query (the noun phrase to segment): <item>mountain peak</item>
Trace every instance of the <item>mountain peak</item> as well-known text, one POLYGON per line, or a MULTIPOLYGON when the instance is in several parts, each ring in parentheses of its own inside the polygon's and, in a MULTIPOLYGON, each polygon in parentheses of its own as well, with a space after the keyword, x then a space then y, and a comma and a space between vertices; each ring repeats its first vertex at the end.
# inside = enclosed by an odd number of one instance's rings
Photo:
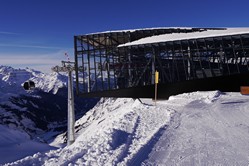
POLYGON ((59 73, 53 72, 46 74, 42 72, 30 68, 22 69, 16 69, 12 67, 8 66, 5 66, 1 65, 0 68, 0 85, 5 88, 2 90, 9 93, 17 91, 21 92, 25 92, 22 87, 23 83, 29 80, 30 80, 34 81, 36 88, 45 92, 51 92, 55 95, 57 93, 59 89, 67 86, 67 76, 59 73))

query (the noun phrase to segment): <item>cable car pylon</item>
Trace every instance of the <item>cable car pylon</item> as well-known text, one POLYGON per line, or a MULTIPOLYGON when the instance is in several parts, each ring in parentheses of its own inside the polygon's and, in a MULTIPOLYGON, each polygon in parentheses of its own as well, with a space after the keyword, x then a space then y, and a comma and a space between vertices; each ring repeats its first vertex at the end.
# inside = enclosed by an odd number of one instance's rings
POLYGON ((67 144, 68 146, 75 142, 75 131, 74 127, 75 123, 75 119, 74 102, 73 85, 72 77, 72 73, 75 69, 75 64, 74 62, 66 61, 62 61, 62 66, 57 66, 50 68, 53 69, 51 70, 59 73, 60 72, 64 72, 68 73, 68 118, 67 135, 67 144))

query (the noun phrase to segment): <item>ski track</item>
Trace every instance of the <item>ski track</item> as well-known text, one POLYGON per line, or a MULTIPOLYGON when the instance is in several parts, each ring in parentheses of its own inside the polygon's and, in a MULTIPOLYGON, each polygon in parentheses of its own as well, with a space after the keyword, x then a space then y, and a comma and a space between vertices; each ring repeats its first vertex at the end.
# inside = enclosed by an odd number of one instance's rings
POLYGON ((134 136, 135 138, 135 134, 138 128, 138 126, 140 122, 140 117, 138 116, 133 129, 132 133, 129 134, 127 138, 127 141, 125 143, 124 147, 123 147, 121 152, 120 153, 117 157, 117 159, 115 163, 113 164, 116 165, 124 160, 124 158, 126 158, 129 154, 129 149, 132 143, 132 140, 134 136))

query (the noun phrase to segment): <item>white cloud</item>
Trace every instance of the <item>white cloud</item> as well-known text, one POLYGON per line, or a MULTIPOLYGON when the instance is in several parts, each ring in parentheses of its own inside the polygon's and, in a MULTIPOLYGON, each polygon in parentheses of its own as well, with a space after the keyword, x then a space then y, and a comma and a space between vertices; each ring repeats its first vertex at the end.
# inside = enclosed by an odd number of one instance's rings
POLYGON ((19 35, 19 33, 9 32, 4 31, 0 31, 0 34, 9 35, 19 35))
POLYGON ((28 48, 32 48, 47 49, 64 49, 61 47, 54 47, 48 46, 34 45, 28 45, 14 44, 1 44, 0 42, 0 47, 15 47, 28 48))

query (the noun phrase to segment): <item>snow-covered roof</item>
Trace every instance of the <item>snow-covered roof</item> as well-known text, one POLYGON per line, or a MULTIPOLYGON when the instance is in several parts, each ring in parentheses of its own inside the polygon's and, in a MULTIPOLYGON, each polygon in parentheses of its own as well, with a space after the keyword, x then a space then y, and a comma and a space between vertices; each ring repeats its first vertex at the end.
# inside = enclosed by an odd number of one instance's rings
POLYGON ((190 39, 205 38, 209 37, 226 36, 231 35, 246 34, 248 33, 249 35, 249 28, 228 28, 224 30, 209 30, 200 32, 182 33, 178 33, 166 34, 148 37, 144 38, 131 42, 119 45, 118 47, 122 47, 129 46, 147 44, 156 43, 172 41, 183 40, 190 39))
MULTIPOLYGON (((100 32, 88 33, 87 35, 101 34, 106 33, 117 33, 128 32, 132 32, 144 30, 150 30, 165 29, 192 29, 192 27, 155 27, 153 28, 142 28, 134 29, 120 30, 116 30, 106 31, 100 32)), ((202 29, 201 27, 200 29, 202 29)))

